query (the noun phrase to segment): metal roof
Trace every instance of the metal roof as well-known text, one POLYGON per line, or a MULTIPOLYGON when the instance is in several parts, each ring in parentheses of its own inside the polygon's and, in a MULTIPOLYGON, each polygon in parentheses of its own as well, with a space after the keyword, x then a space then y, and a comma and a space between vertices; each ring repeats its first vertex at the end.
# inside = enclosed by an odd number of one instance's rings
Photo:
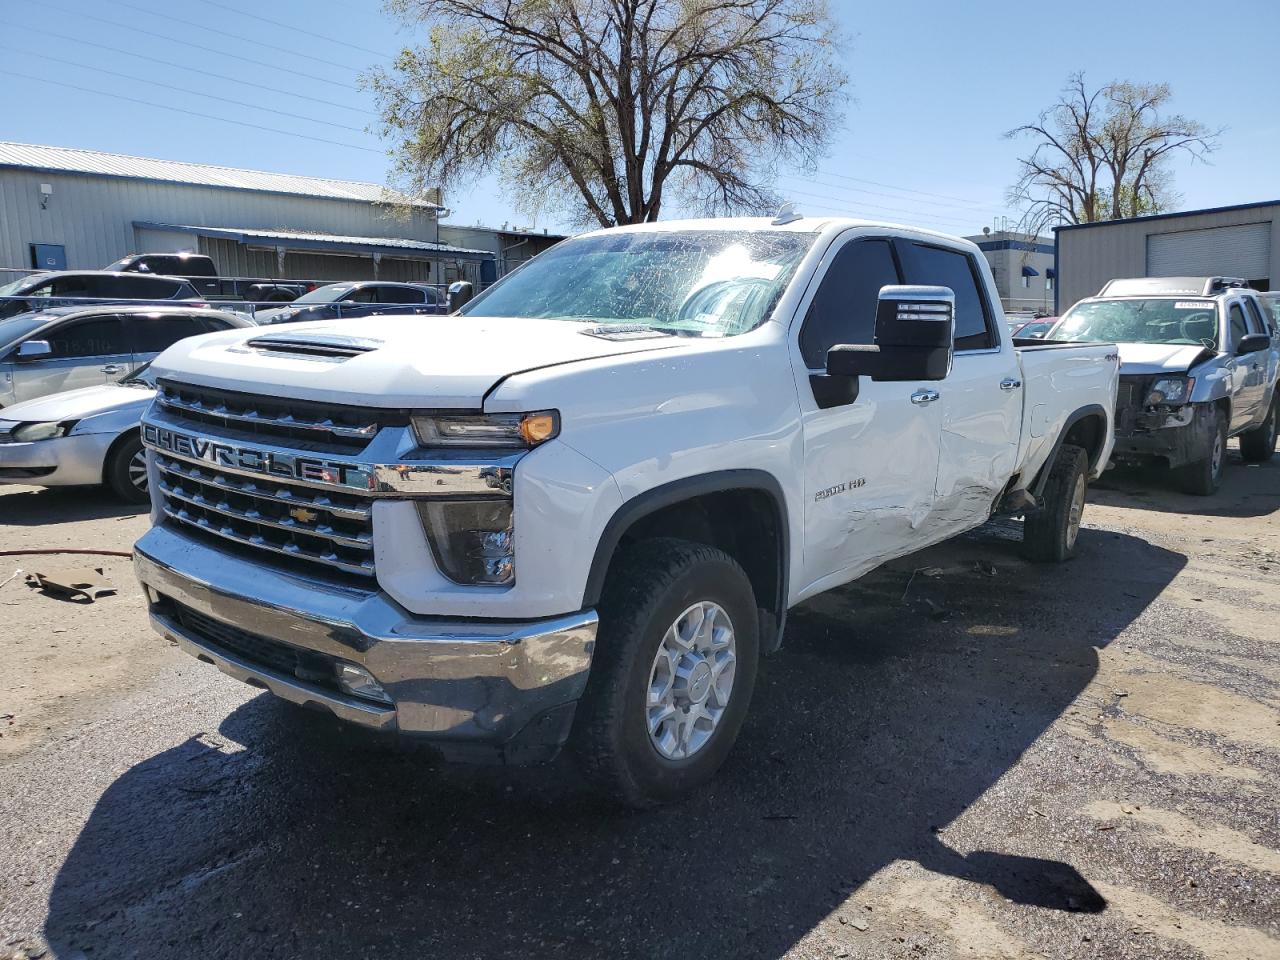
POLYGON ((471 259, 494 259, 493 251, 459 247, 437 242, 398 238, 345 236, 340 235, 232 227, 211 227, 192 225, 177 225, 134 220, 134 226, 147 229, 190 233, 201 236, 233 240, 244 244, 257 243, 268 246, 286 246, 291 249, 337 250, 373 253, 429 254, 471 259))
POLYGON ((363 202, 394 202, 439 209, 439 205, 420 199, 410 199, 376 184, 251 170, 195 163, 129 156, 83 149, 0 141, 0 167, 106 176, 363 202))
POLYGON ((1280 200, 1272 200, 1232 205, 1123 218, 1084 223, 1059 225, 1052 227, 1055 233, 1076 230, 1123 225, 1132 223, 1191 217, 1250 210, 1280 206, 1280 200))

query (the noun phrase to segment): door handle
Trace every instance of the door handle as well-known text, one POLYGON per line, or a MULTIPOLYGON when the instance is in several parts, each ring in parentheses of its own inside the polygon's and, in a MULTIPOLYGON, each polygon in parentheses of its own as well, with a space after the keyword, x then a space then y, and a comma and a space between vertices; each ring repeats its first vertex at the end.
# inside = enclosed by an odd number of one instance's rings
POLYGON ((913 393, 910 398, 911 402, 916 405, 924 405, 936 401, 941 398, 938 391, 930 389, 922 389, 913 393))
POLYGON ((1007 391, 1012 391, 1018 389, 1022 386, 1022 381, 1019 379, 1010 377, 1002 380, 999 385, 1002 390, 1007 391))
POLYGON ((108 364, 101 368, 101 372, 108 374, 116 374, 124 371, 125 367, 115 364, 108 364))

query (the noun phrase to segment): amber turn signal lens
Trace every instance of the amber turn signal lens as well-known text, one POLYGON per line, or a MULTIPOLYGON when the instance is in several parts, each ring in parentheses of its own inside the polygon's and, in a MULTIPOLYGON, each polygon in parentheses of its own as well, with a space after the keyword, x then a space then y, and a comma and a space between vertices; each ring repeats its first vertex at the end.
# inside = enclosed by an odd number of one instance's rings
POLYGON ((529 446, 533 446, 555 437, 558 432, 558 425, 556 416, 552 413, 539 413, 526 416, 521 422, 520 427, 521 436, 529 446))

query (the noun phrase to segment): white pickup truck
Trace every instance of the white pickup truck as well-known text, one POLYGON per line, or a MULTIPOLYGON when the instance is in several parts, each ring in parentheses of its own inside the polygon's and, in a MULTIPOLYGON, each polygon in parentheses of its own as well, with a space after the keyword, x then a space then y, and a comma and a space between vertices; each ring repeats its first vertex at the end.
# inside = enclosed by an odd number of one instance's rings
POLYGON ((759 656, 779 649, 788 608, 895 558, 982 524, 995 514, 1024 514, 1026 548, 1035 559, 1063 560, 1073 553, 1088 482, 1111 457, 1118 360, 1113 344, 1017 346, 1009 339, 986 262, 972 243, 930 232, 856 221, 791 217, 658 223, 605 230, 563 241, 445 318, 387 317, 210 335, 178 343, 154 363, 159 392, 143 423, 155 525, 136 545, 136 562, 156 630, 191 654, 250 684, 366 727, 427 737, 447 756, 542 761, 568 745, 592 784, 624 804, 645 805, 677 797, 711 777, 732 747, 748 710, 759 656))

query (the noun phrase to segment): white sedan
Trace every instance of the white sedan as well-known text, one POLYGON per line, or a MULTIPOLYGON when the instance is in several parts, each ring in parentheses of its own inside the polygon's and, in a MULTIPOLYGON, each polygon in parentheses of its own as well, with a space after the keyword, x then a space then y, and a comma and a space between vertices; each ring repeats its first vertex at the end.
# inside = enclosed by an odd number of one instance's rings
POLYGON ((139 429, 141 417, 157 391, 147 364, 119 382, 58 393, 15 404, 0 411, 0 483, 54 486, 105 484, 124 501, 141 504, 148 500, 146 462, 139 429))

